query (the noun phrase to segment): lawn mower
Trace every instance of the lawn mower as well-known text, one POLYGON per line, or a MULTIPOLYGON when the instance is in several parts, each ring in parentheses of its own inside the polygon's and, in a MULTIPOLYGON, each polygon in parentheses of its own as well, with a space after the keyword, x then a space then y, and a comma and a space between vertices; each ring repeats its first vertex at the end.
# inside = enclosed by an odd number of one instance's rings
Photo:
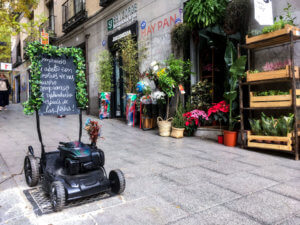
POLYGON ((89 121, 86 126, 92 141, 91 144, 85 144, 81 142, 82 130, 82 113, 80 110, 79 117, 80 128, 79 133, 79 140, 74 142, 60 142, 57 150, 50 152, 45 152, 40 129, 39 113, 36 110, 36 121, 39 140, 41 144, 41 157, 36 157, 32 146, 28 146, 28 154, 25 158, 24 163, 24 167, 26 182, 30 187, 36 186, 40 182, 45 193, 49 197, 54 211, 62 211, 67 202, 101 193, 110 193, 119 194, 123 192, 125 188, 125 177, 120 169, 110 171, 109 176, 107 176, 104 166, 105 160, 104 152, 96 146, 96 143, 100 127, 96 121, 89 121))

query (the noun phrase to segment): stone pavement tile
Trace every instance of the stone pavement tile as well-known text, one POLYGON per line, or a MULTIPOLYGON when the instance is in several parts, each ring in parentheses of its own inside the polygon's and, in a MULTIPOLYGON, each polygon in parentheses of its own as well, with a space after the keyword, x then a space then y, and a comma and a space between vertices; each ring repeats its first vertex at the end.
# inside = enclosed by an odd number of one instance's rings
POLYGON ((238 193, 244 195, 264 189, 272 186, 279 183, 275 181, 262 177, 252 174, 246 172, 242 172, 240 173, 239 173, 228 175, 220 179, 216 179, 209 181, 212 183, 223 188, 230 190, 236 193, 238 193))
POLYGON ((187 186, 182 187, 176 186, 178 187, 170 188, 157 194, 162 198, 171 203, 178 206, 184 210, 190 212, 195 213, 226 202, 231 201, 241 196, 240 195, 207 182, 200 182, 202 183, 197 183, 187 186))
POLYGON ((163 192, 167 192, 171 189, 177 188, 178 184, 169 181, 157 175, 158 176, 150 175, 152 176, 130 178, 126 179, 126 188, 122 196, 125 201, 132 201, 132 200, 144 197, 149 197, 157 195, 163 192))
POLYGON ((124 204, 113 207, 105 208, 101 213, 95 212, 91 213, 91 214, 98 224, 134 224, 141 224, 145 225, 150 224, 167 224, 167 223, 187 216, 187 213, 178 207, 172 205, 161 199, 157 198, 150 198, 148 197, 128 202, 124 204))
MULTIPOLYGON (((264 154, 258 154, 257 152, 253 152, 253 154, 248 156, 243 157, 235 159, 233 160, 236 161, 246 163, 247 163, 250 165, 255 165, 260 167, 262 166, 273 165, 281 161, 283 159, 277 156, 268 155, 264 154)), ((247 151, 246 149, 245 151, 247 151)), ((249 149, 248 151, 250 151, 249 149)))
POLYGON ((275 224, 277 225, 299 225, 300 223, 300 216, 293 216, 285 220, 278 223, 275 224))
POLYGON ((263 177, 276 181, 286 181, 296 177, 300 177, 300 174, 298 170, 281 166, 277 165, 269 165, 271 166, 267 166, 251 171, 252 174, 255 174, 261 177, 263 177))
POLYGON ((24 216, 15 217, 17 218, 10 219, 2 223, 0 221, 0 225, 39 225, 36 220, 36 217, 33 215, 22 215, 24 216))
POLYGON ((205 210, 193 215, 180 220, 169 223, 169 224, 176 225, 188 224, 189 225, 200 225, 198 224, 205 225, 257 225, 261 224, 259 223, 252 218, 238 213, 228 209, 222 206, 217 206, 212 208, 205 210))
POLYGON ((282 159, 277 163, 277 164, 285 167, 295 169, 300 171, 300 165, 299 161, 298 161, 291 159, 293 160, 286 159, 288 160, 282 159))
POLYGON ((224 206, 232 210, 243 214, 255 219, 261 223, 266 224, 274 224, 275 222, 289 217, 299 210, 300 206, 300 202, 269 191, 265 190, 260 192, 253 194, 229 203, 224 204, 224 206))
POLYGON ((200 182, 208 181, 222 178, 224 175, 221 174, 204 168, 198 167, 190 167, 188 168, 178 169, 170 172, 164 173, 160 176, 165 177, 165 178, 178 183, 182 185, 189 185, 193 183, 200 182))
POLYGON ((208 162, 204 164, 201 165, 201 167, 214 171, 215 171, 218 173, 224 174, 225 175, 232 174, 243 171, 250 171, 258 168, 257 167, 257 166, 247 164, 240 162, 235 161, 231 161, 229 164, 228 161, 219 161, 217 162, 208 162))
POLYGON ((96 225, 96 223, 94 219, 88 214, 83 214, 78 216, 76 215, 71 216, 73 217, 66 217, 60 220, 56 221, 49 220, 42 217, 37 218, 38 224, 39 225, 50 225, 48 224, 57 225, 96 225))
POLYGON ((278 194, 279 194, 290 197, 291 198, 298 199, 296 200, 300 201, 300 178, 297 178, 293 179, 284 183, 279 184, 267 189, 269 190, 278 194))

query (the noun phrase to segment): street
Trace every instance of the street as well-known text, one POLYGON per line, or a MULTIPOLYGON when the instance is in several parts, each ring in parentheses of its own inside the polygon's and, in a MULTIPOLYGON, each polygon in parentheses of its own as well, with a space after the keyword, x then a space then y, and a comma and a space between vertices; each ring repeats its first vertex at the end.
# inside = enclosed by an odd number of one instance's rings
MULTIPOLYGON (((179 139, 158 136, 156 131, 143 131, 137 128, 129 127, 122 121, 111 119, 101 121, 103 139, 98 139, 98 146, 105 152, 106 160, 105 169, 108 171, 119 168, 124 172, 126 179, 126 189, 122 195, 90 202, 82 205, 66 208, 62 212, 37 215, 37 209, 28 200, 23 191, 30 189, 26 184, 22 168, 28 145, 32 145, 36 155, 40 155, 40 149, 34 116, 24 116, 21 105, 14 104, 9 106, 7 111, 0 111, 0 225, 9 224, 27 225, 32 224, 100 224, 230 224, 234 225, 259 224, 300 224, 300 162, 293 160, 293 156, 225 147, 217 143, 195 137, 179 139), (13 178, 3 181, 14 174, 13 178)), ((52 151, 56 149, 59 141, 73 141, 77 139, 79 125, 77 115, 72 115, 60 119, 53 116, 47 116, 41 117, 41 128, 46 151, 52 151)), ((87 133, 83 130, 83 142, 89 143, 87 133)), ((88 117, 84 116, 84 122, 88 117)))

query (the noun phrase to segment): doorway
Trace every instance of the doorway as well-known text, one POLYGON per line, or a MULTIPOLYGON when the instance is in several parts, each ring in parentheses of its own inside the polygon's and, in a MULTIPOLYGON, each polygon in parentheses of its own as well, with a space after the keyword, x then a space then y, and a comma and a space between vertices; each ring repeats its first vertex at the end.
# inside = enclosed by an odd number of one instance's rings
POLYGON ((126 100, 124 96, 124 85, 123 76, 122 63, 122 59, 119 55, 118 51, 114 51, 112 54, 113 58, 113 65, 114 69, 113 76, 113 84, 112 103, 112 116, 115 118, 122 118, 126 115, 124 115, 125 103, 126 100))

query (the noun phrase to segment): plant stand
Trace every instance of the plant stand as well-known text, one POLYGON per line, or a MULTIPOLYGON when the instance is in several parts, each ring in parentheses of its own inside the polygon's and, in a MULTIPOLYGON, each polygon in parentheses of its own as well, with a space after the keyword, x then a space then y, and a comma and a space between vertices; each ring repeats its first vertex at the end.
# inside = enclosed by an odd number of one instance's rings
MULTIPOLYGON (((247 81, 249 82, 253 81, 268 80, 273 79, 288 78, 292 78, 292 73, 291 66, 287 65, 285 69, 273 71, 264 72, 254 73, 249 73, 251 72, 247 71, 247 81)), ((295 78, 299 79, 299 77, 300 71, 298 66, 295 66, 294 68, 295 78)))
POLYGON ((251 134, 251 131, 247 131, 248 140, 247 141, 247 146, 249 147, 267 149, 271 149, 278 150, 287 151, 291 152, 293 148, 292 147, 292 135, 290 132, 286 137, 274 136, 263 136, 255 135, 251 134), (262 142, 272 142, 270 143, 260 143, 262 142))
POLYGON ((242 46, 248 50, 248 69, 254 69, 251 56, 254 54, 255 50, 261 50, 267 48, 289 44, 290 48, 290 57, 291 65, 280 71, 275 71, 253 74, 248 74, 246 82, 239 82, 239 90, 240 94, 239 96, 241 121, 242 147, 255 148, 273 149, 278 151, 282 151, 294 154, 295 160, 299 160, 299 154, 298 121, 297 117, 300 106, 300 102, 297 96, 300 95, 300 90, 296 89, 296 80, 299 81, 299 68, 294 66, 294 41, 300 39, 300 29, 289 25, 287 25, 284 29, 250 38, 246 37, 246 45, 242 46), (285 114, 292 111, 295 116, 294 129, 292 133, 297 135, 290 135, 286 137, 276 137, 252 135, 250 131, 248 134, 248 139, 245 143, 244 133, 245 123, 244 112, 249 112, 247 113, 251 119, 254 110, 258 111, 273 110, 279 111, 285 114), (272 83, 285 83, 289 85, 291 90, 289 95, 281 96, 253 96, 251 89, 252 86, 257 86, 265 84, 270 84, 272 83), (243 97, 245 91, 249 92, 249 107, 248 105, 243 97), (258 143, 261 142, 271 142, 274 141, 280 142, 285 144, 265 143, 258 143))

